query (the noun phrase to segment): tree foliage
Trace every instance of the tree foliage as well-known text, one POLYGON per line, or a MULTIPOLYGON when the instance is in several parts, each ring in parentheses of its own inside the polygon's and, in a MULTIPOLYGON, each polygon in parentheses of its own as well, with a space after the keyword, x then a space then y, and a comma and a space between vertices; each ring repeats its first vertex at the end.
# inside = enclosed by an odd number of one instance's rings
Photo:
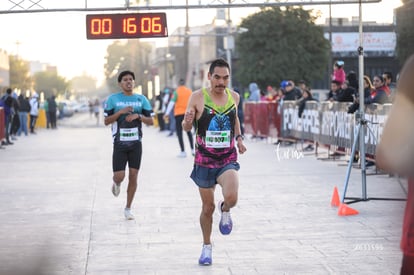
POLYGON ((45 98, 49 98, 52 94, 56 95, 63 94, 69 89, 69 83, 62 77, 56 74, 56 72, 44 71, 40 72, 35 73, 33 77, 34 81, 34 89, 39 92, 44 92, 45 98))
POLYGON ((403 1, 404 5, 398 9, 397 15, 396 13, 397 19, 396 31, 397 33, 397 42, 396 51, 398 60, 401 65, 407 60, 410 55, 414 54, 414 34, 413 30, 414 26, 414 17, 412 16, 414 11, 414 2, 410 1, 403 1))
POLYGON ((14 89, 15 88, 22 90, 20 91, 25 91, 30 89, 32 84, 32 80, 30 76, 30 71, 28 62, 19 58, 20 57, 10 55, 9 57, 10 75, 10 87, 14 89))
POLYGON ((265 87, 268 85, 278 85, 282 80, 287 79, 298 80, 303 79, 309 81, 322 78, 327 67, 329 58, 330 44, 328 40, 324 38, 323 29, 314 23, 316 18, 312 17, 309 12, 299 8, 287 7, 283 10, 279 7, 263 8, 261 12, 251 15, 242 21, 240 27, 248 29, 248 31, 239 35, 236 41, 239 59, 237 69, 236 77, 243 86, 247 86, 251 82, 256 82, 261 87, 265 87))
POLYGON ((136 79, 135 78, 136 85, 142 85, 144 94, 146 94, 147 85, 146 84, 149 79, 150 64, 149 60, 151 49, 151 44, 143 43, 136 39, 134 40, 128 40, 126 44, 116 41, 108 46, 105 67, 105 75, 108 87, 113 92, 118 90, 117 81, 118 74, 122 71, 127 70, 134 72, 136 79))

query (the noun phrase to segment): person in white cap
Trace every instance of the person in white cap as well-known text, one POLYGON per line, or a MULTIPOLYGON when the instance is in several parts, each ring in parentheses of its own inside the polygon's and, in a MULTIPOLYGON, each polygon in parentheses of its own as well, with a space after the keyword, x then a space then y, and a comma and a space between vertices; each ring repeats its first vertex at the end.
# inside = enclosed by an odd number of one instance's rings
POLYGON ((35 130, 34 132, 35 127, 39 112, 39 105, 38 94, 35 92, 34 92, 29 102, 30 104, 31 109, 30 110, 30 133, 35 134, 35 130))

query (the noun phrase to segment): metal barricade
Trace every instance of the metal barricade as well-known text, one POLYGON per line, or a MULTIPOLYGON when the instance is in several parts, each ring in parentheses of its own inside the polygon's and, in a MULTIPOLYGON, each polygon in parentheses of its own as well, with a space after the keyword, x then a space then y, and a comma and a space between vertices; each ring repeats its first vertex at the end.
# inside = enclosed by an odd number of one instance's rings
MULTIPOLYGON (((306 102, 306 106, 301 118, 298 117, 298 107, 295 101, 286 101, 281 105, 276 102, 245 102, 245 133, 253 135, 255 137, 268 137, 277 138, 280 140, 303 140, 311 142, 313 141, 319 144, 332 149, 339 148, 343 151, 351 148, 355 138, 353 134, 356 125, 355 114, 348 113, 348 108, 351 103, 332 102, 328 101, 324 102, 318 102, 312 101, 306 102)), ((368 122, 368 130, 365 135, 366 153, 374 156, 376 146, 378 142, 389 111, 392 105, 390 104, 371 104, 366 107, 365 118, 368 122)))

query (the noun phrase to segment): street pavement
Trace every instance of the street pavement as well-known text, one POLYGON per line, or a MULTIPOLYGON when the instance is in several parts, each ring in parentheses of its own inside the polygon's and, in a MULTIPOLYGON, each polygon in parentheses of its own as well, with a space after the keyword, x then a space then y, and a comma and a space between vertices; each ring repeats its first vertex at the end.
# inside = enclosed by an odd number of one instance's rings
MULTIPOLYGON (((39 129, 36 135, 22 136, 12 145, 0 150, 0 274, 225 274, 398 274, 402 257, 399 245, 405 201, 372 200, 349 204, 360 213, 350 216, 338 216, 338 208, 330 206, 333 189, 337 186, 341 196, 346 176, 346 158, 328 161, 319 159, 327 156, 327 150, 320 149, 318 156, 311 152, 301 153, 300 146, 275 146, 271 140, 244 140, 248 151, 239 157, 241 167, 238 205, 231 211, 234 224, 233 231, 229 236, 220 235, 218 228, 219 214, 215 212, 212 237, 213 243, 213 266, 198 266, 202 243, 201 232, 199 225, 200 200, 197 188, 189 177, 192 167, 192 157, 178 158, 179 148, 176 136, 168 137, 166 132, 160 132, 154 127, 144 127, 142 166, 139 175, 138 189, 132 209, 136 220, 126 221, 122 212, 126 201, 126 179, 122 184, 120 197, 114 198, 110 190, 112 182, 111 157, 112 151, 110 127, 96 124, 96 120, 86 112, 59 121, 57 130, 39 129)), ((382 174, 366 176, 368 197, 391 198, 406 198, 404 180, 382 174)), ((361 171, 355 167, 350 174, 347 196, 361 197, 361 171)), ((222 197, 219 186, 215 193, 217 201, 222 197)), ((376 172, 370 167, 369 173, 376 172)))

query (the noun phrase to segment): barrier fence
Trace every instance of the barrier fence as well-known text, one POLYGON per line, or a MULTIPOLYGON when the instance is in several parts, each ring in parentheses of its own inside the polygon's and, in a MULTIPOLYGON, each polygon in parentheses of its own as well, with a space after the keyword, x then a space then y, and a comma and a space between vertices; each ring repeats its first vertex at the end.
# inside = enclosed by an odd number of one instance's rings
POLYGON ((281 132, 281 123, 280 106, 276 103, 271 102, 271 103, 264 102, 252 103, 248 102, 244 104, 244 121, 245 133, 251 134, 255 136, 270 137, 277 138, 281 132))
MULTIPOLYGON (((281 104, 274 102, 246 102, 244 106, 244 113, 245 117, 244 124, 246 134, 251 134, 254 136, 276 138, 282 140, 290 139, 317 142, 321 145, 333 147, 333 146, 351 149, 356 137, 354 133, 356 129, 358 121, 357 114, 347 114, 350 103, 332 102, 322 102, 308 101, 300 119, 298 115, 298 107, 295 101, 285 101, 281 104)), ((365 118, 368 122, 365 134, 366 154, 375 155, 376 146, 380 138, 391 104, 371 104, 366 106, 365 113, 365 118)))

